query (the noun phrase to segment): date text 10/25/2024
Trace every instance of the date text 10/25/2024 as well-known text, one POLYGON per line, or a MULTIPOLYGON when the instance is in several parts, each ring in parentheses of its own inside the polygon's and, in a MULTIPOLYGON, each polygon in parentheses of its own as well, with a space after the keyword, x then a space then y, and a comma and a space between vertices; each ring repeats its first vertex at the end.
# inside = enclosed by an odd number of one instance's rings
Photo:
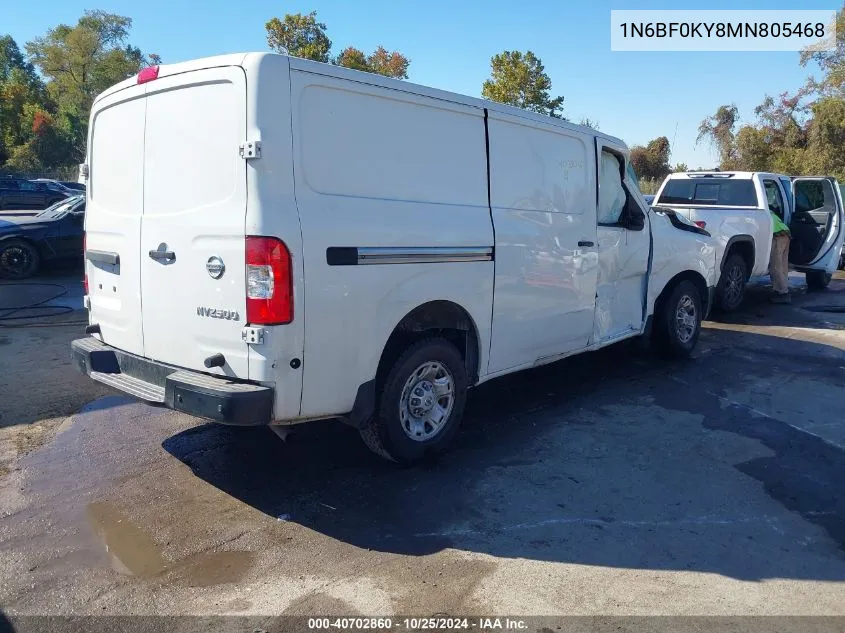
POLYGON ((527 629, 527 623, 523 620, 518 618, 482 617, 473 618, 431 616, 427 617, 393 618, 385 617, 378 618, 356 617, 352 618, 340 617, 333 618, 325 617, 308 618, 308 630, 407 630, 411 631, 430 630, 438 631, 449 630, 475 630, 479 631, 512 630, 518 631, 527 629))

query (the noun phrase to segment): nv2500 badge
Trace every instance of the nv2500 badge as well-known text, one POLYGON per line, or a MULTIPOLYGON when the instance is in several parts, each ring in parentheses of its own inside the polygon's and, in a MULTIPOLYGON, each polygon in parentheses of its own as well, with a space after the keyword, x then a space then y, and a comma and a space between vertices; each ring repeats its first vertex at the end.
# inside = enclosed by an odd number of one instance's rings
POLYGON ((197 315, 200 316, 228 320, 239 320, 239 314, 237 311, 198 306, 197 309, 197 315))

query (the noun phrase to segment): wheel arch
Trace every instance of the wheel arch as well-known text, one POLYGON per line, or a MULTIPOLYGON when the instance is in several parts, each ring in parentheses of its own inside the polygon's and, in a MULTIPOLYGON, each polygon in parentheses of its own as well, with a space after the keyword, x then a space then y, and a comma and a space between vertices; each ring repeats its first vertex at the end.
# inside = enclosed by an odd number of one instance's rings
POLYGON ((676 286, 682 282, 687 280, 694 283, 701 297, 704 318, 708 315, 712 307, 713 299, 709 290, 706 280, 702 274, 694 270, 684 270, 673 277, 667 282, 655 301, 655 313, 662 308, 663 304, 676 286))
POLYGON ((462 357, 467 373, 468 385, 474 385, 478 382, 480 367, 480 340, 478 326, 468 311, 456 302, 448 300, 434 300, 419 305, 404 315, 394 327, 382 348, 375 378, 359 386, 353 409, 345 418, 348 423, 360 428, 370 419, 375 410, 378 391, 393 364, 409 345, 428 336, 437 335, 453 343, 462 357))

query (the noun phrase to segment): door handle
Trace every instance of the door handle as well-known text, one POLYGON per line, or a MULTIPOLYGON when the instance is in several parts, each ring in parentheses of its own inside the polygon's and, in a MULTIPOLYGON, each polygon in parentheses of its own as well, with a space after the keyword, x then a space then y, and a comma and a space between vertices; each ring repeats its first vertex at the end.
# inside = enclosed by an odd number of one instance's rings
POLYGON ((175 261, 176 257, 175 253, 173 251, 159 250, 150 250, 148 254, 150 258, 151 258, 157 261, 162 261, 165 263, 171 263, 175 261))
POLYGON ((593 241, 579 241, 578 244, 579 247, 594 247, 594 245, 595 245, 593 241))

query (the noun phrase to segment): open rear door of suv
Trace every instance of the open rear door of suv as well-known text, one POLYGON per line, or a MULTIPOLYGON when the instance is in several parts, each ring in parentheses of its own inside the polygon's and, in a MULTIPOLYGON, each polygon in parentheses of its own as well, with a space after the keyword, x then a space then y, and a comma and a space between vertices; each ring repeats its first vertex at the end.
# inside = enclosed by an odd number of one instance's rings
POLYGON ((792 179, 792 211, 789 221, 791 236, 789 258, 790 264, 797 269, 809 274, 813 272, 829 275, 833 273, 837 267, 845 233, 843 229, 843 201, 837 181, 830 177, 798 177, 792 179))
POLYGON ((140 255, 144 349, 146 358, 185 368, 243 379, 249 378, 248 345, 241 337, 246 320, 246 161, 238 152, 246 137, 246 79, 242 67, 225 66, 167 75, 147 83, 143 191, 144 195, 140 255))

